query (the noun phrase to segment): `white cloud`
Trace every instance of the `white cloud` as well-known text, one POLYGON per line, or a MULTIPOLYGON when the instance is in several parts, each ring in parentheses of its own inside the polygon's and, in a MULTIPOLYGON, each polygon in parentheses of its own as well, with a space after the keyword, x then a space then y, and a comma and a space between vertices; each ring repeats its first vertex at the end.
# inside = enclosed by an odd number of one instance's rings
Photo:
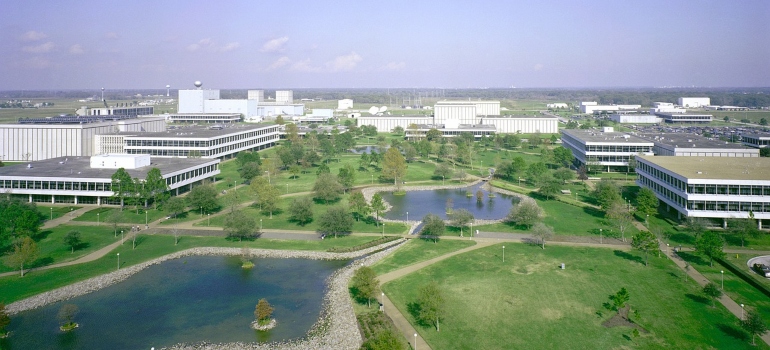
POLYGON ((289 39, 287 36, 282 37, 270 40, 264 43, 260 51, 265 53, 280 52, 284 52, 284 46, 289 39))
POLYGON ((405 62, 389 62, 389 63, 382 67, 381 66, 381 70, 396 71, 403 70, 406 66, 405 62))
POLYGON ((539 71, 543 69, 544 67, 544 65, 540 63, 536 63, 538 64, 535 64, 533 68, 535 71, 539 71))
POLYGON ((291 70, 303 72, 318 72, 321 70, 320 67, 312 66, 310 62, 310 58, 305 60, 294 63, 291 67, 291 70))
POLYGON ((351 54, 336 57, 335 59, 331 61, 326 63, 327 68, 331 71, 335 72, 340 71, 348 71, 354 69, 358 63, 362 61, 362 57, 354 52, 349 53, 351 54))
POLYGON ((195 43, 188 45, 186 49, 191 52, 198 51, 199 49, 211 47, 213 45, 213 41, 209 38, 204 38, 195 43))
POLYGON ((238 42, 232 42, 225 45, 221 48, 220 47, 220 51, 225 52, 231 51, 236 49, 241 46, 240 45, 238 42))
POLYGON ((104 37, 108 39, 119 39, 119 34, 115 32, 107 32, 104 37))
POLYGON ((23 66, 34 69, 45 69, 51 67, 53 64, 48 60, 44 58, 38 57, 33 57, 23 62, 23 66))
POLYGON ((281 67, 285 66, 290 63, 290 59, 288 57, 284 56, 283 56, 272 63, 267 69, 269 71, 281 68, 281 67))
POLYGON ((80 44, 77 44, 70 46, 69 51, 70 54, 78 55, 84 53, 84 50, 80 44))
POLYGON ((48 37, 47 34, 41 32, 33 31, 28 31, 22 35, 20 39, 23 41, 36 41, 44 39, 48 37))
POLYGON ((26 46, 22 48, 22 51, 30 53, 45 53, 49 52, 54 48, 54 44, 51 42, 47 42, 42 44, 34 46, 26 46))

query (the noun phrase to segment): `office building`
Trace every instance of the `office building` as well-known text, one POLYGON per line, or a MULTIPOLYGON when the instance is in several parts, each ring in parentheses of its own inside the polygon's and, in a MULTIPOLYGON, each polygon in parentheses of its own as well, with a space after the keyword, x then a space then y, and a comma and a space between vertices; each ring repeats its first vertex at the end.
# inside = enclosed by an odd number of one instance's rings
POLYGON ((653 155, 653 142, 626 133, 616 132, 610 127, 606 127, 602 130, 565 129, 561 130, 562 136, 562 146, 571 150, 576 162, 582 165, 591 164, 599 165, 605 168, 608 172, 614 169, 624 171, 628 169, 630 158, 640 155, 653 155))

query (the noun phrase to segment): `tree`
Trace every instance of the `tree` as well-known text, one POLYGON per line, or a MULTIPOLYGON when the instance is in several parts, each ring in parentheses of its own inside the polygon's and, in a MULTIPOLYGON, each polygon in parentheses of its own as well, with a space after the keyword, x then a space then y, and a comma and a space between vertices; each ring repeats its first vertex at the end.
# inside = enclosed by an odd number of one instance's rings
POLYGON ((244 238, 248 239, 260 234, 259 228, 256 225, 256 221, 251 216, 247 215, 242 211, 239 210, 226 215, 224 223, 224 229, 229 238, 237 238, 241 242, 244 238))
POLYGON ((405 132, 404 131, 403 127, 399 126, 395 126, 397 127, 393 128, 392 133, 395 135, 401 135, 405 132))
POLYGON ((473 214, 468 211, 469 210, 463 209, 459 209, 454 211, 449 215, 450 219, 450 225, 460 228, 461 232, 460 236, 463 237, 463 227, 473 222, 474 218, 473 214))
POLYGON ((594 191, 593 192, 593 196, 600 205, 603 210, 607 211, 611 207, 613 203, 621 201, 622 199, 618 185, 614 181, 610 180, 603 179, 597 183, 594 191))
POLYGON ((265 298, 260 298, 255 308, 254 314, 257 321, 263 323, 269 320, 273 313, 274 309, 265 298))
POLYGON ((348 209, 342 206, 335 206, 328 209, 319 219, 319 231, 324 234, 333 234, 336 239, 339 233, 340 234, 351 232, 354 223, 348 209))
POLYGON ((759 122, 759 124, 764 126, 768 125, 768 120, 765 118, 761 118, 759 122))
POLYGON ((275 186, 268 184, 258 187, 257 193, 260 203, 260 207, 263 212, 270 212, 270 217, 272 220, 272 215, 274 211, 278 210, 278 204, 280 200, 280 193, 279 189, 275 186))
POLYGON ((451 179, 453 174, 453 171, 447 165, 443 164, 437 164, 437 165, 434 171, 433 176, 435 178, 441 178, 442 180, 447 179, 451 179))
POLYGON ((371 209, 366 201, 365 196, 364 198, 363 194, 359 191, 351 193, 349 200, 349 204, 354 213, 356 213, 356 218, 357 222, 361 217, 366 217, 370 213, 371 209))
POLYGON ((241 178, 245 180, 246 182, 250 182, 253 178, 258 176, 262 174, 260 165, 256 162, 248 162, 241 166, 238 172, 241 178))
POLYGON ((540 184, 539 193, 549 199, 559 194, 561 190, 561 181, 553 178, 549 176, 545 176, 540 178, 539 182, 540 184))
POLYGON ((194 211, 197 209, 210 213, 217 209, 219 206, 216 199, 217 195, 216 189, 211 184, 202 184, 192 188, 186 197, 187 201, 194 211))
POLYGON ((395 186, 399 178, 403 180, 406 173, 406 162, 402 154, 395 148, 389 148, 385 153, 383 160, 382 170, 382 174, 383 178, 388 179, 393 179, 395 186))
POLYGON ((422 222, 423 225, 420 234, 422 236, 431 237, 436 244, 439 239, 445 232, 445 224, 443 219, 438 216, 434 214, 428 214, 423 217, 422 222))
POLYGON ((631 246, 635 249, 639 250, 645 253, 645 266, 649 265, 648 264, 648 255, 651 250, 659 249, 657 237, 649 231, 641 231, 633 236, 631 246))
POLYGON ((545 248, 545 244, 547 239, 549 239, 554 235, 554 231, 552 227, 544 224, 540 222, 533 224, 532 233, 534 237, 540 240, 543 249, 545 248))
POLYGON ((618 311, 625 307, 625 305, 630 299, 630 295, 624 286, 619 291, 614 294, 609 296, 612 303, 611 308, 616 311, 618 311))
POLYGON ((729 231, 736 236, 740 238, 741 242, 741 247, 744 247, 746 238, 752 238, 757 237, 760 233, 757 227, 756 221, 753 218, 753 213, 750 213, 752 218, 742 219, 734 219, 728 221, 728 227, 730 227, 729 231))
POLYGON ((722 292, 718 285, 712 282, 708 282, 703 288, 703 292, 712 302, 712 307, 715 307, 715 300, 721 297, 723 293, 722 292))
POLYGON ((361 349, 366 350, 401 350, 405 349, 403 343, 395 332, 389 328, 378 330, 373 336, 370 337, 362 344, 361 349))
POLYGON ((293 179, 296 179, 300 173, 301 173, 302 169, 299 165, 293 165, 289 167, 289 173, 291 173, 293 179))
POLYGON ((350 190, 354 185, 356 178, 356 171, 350 163, 346 163, 343 167, 339 169, 337 177, 338 177, 338 182, 343 186, 343 190, 350 190))
POLYGON ((710 262, 710 266, 713 266, 713 258, 723 258, 726 254, 723 252, 724 240, 720 235, 715 232, 711 231, 707 231, 695 242, 695 246, 696 250, 708 257, 710 262))
POLYGON ((186 207, 185 199, 182 197, 171 197, 164 205, 164 209, 171 214, 171 216, 175 218, 177 214, 178 214, 184 211, 186 207))
POLYGON ((144 183, 144 191, 148 194, 148 198, 152 198, 155 209, 157 209, 159 204, 163 204, 171 196, 168 192, 169 188, 166 181, 158 168, 152 168, 147 174, 144 183))
POLYGON ((538 162, 531 164, 527 167, 526 176, 528 177, 528 181, 533 184, 537 184, 539 179, 545 174, 547 173, 548 169, 544 162, 538 162))
POLYGON ((655 194, 651 189, 647 188, 641 188, 637 194, 636 199, 636 203, 638 211, 644 215, 654 215, 657 211, 659 205, 659 201, 655 194))
POLYGON ((579 180, 584 181, 588 179, 588 174, 587 167, 584 165, 580 165, 576 171, 577 177, 579 180))
POLYGON ((707 227, 707 222, 704 218, 699 218, 691 217, 686 220, 685 225, 685 229, 689 232, 693 234, 696 241, 697 241, 701 234, 705 232, 707 227))
POLYGON ((249 163, 255 163, 258 165, 262 164, 261 156, 258 152, 250 151, 243 151, 238 153, 236 159, 238 163, 241 167, 249 163))
POLYGON ((285 123, 284 119, 281 115, 277 115, 275 119, 275 123, 279 125, 284 125, 285 123))
POLYGON ((565 184, 569 181, 575 178, 575 172, 567 168, 560 168, 554 172, 553 177, 559 180, 563 183, 565 184))
POLYGON ((760 157, 770 157, 770 149, 769 147, 765 147, 760 149, 760 157))
POLYGON ((367 266, 365 266, 356 270, 352 278, 351 284, 356 298, 360 300, 366 300, 367 304, 367 307, 370 307, 370 302, 378 290, 379 282, 373 269, 367 266))
POLYGON ((445 311, 445 299, 440 288, 436 282, 431 282, 421 287, 418 292, 418 300, 419 310, 418 317, 421 322, 435 326, 437 331, 440 331, 440 320, 444 317, 445 311))
POLYGON ((370 202, 370 206, 372 210, 376 215, 376 219, 378 223, 379 221, 379 217, 380 213, 386 209, 386 207, 382 197, 379 192, 374 194, 370 202))
POLYGON ((124 206, 127 199, 131 198, 135 195, 134 188, 134 183, 130 175, 125 169, 121 167, 111 176, 111 186, 113 193, 112 199, 116 200, 120 200, 121 210, 122 210, 124 206))
POLYGON ((288 211, 290 216, 290 220, 297 222, 301 227, 313 221, 312 200, 308 197, 301 197, 303 198, 294 199, 289 206, 288 211))
POLYGON ((10 317, 7 312, 5 303, 1 301, 0 302, 0 338, 8 334, 7 333, 6 328, 10 323, 11 322, 10 317))
POLYGON ((747 312, 744 320, 741 320, 741 326, 744 330, 752 335, 752 345, 756 345, 755 340, 756 335, 762 336, 768 329, 759 312, 752 308, 747 311, 747 312))
POLYGON ((64 304, 60 309, 56 317, 60 320, 60 324, 63 329, 69 329, 74 328, 74 318, 79 311, 77 306, 73 304, 64 304))
POLYGON ((432 128, 427 131, 426 135, 426 139, 429 141, 436 141, 442 138, 442 133, 438 129, 432 128))
POLYGON ((324 173, 319 175, 313 186, 314 198, 317 198, 323 200, 328 204, 329 201, 333 201, 339 198, 343 190, 343 186, 339 183, 336 177, 328 173, 324 173))
POLYGON ((74 253, 74 249, 79 246, 82 243, 80 235, 80 232, 75 230, 71 230, 65 235, 64 240, 65 245, 70 246, 71 248, 71 253, 74 253))
POLYGON ((13 199, 0 199, 0 252, 15 238, 26 235, 33 236, 38 233, 42 221, 42 217, 34 203, 28 203, 13 199))
POLYGON ((330 173, 330 169, 327 164, 323 163, 322 162, 316 172, 316 175, 320 176, 322 174, 326 173, 330 173))
POLYGON ((621 202, 614 202, 611 206, 607 211, 605 215, 609 219, 610 223, 613 227, 617 229, 621 236, 622 241, 625 242, 625 233, 633 224, 633 219, 625 204, 621 202))
POLYGON ((522 225, 530 227, 544 216, 544 212, 537 204, 534 200, 524 198, 512 207, 506 218, 508 222, 513 222, 518 225, 522 225))
POLYGON ((13 246, 13 250, 7 258, 6 262, 9 267, 14 267, 19 266, 21 277, 24 277, 24 264, 30 264, 36 260, 39 254, 39 250, 35 242, 28 236, 24 236, 17 239, 13 246))

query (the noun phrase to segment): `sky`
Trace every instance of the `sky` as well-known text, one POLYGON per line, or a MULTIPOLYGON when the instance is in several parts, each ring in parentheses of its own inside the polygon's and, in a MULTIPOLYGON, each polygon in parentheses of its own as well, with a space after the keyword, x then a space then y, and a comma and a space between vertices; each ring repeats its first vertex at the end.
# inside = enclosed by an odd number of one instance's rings
POLYGON ((770 0, 696 0, 497 1, 307 0, 219 0, 107 1, 101 0, 53 1, 0 0, 0 90, 107 89, 192 88, 196 79, 212 89, 277 88, 500 88, 681 87, 770 87, 770 0))

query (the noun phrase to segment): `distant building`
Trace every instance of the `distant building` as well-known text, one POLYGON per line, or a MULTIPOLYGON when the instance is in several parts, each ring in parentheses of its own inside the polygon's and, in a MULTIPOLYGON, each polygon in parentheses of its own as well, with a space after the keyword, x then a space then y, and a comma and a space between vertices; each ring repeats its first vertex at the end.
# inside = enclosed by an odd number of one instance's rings
POLYGON ((637 185, 653 190, 660 201, 678 212, 679 217, 693 217, 722 219, 723 227, 727 227, 727 219, 748 218, 752 215, 758 222, 758 227, 761 228, 764 220, 770 219, 770 158, 727 158, 705 157, 661 157, 639 156, 636 161, 637 185))
POLYGON ((662 123, 663 119, 653 114, 614 114, 610 116, 610 119, 616 122, 623 124, 653 124, 662 123))
POLYGON ((293 104, 293 91, 289 90, 277 90, 276 93, 275 102, 278 104, 293 104))
POLYGON ((271 117, 279 115, 286 115, 295 116, 304 114, 304 104, 293 104, 293 91, 276 91, 276 97, 275 102, 264 102, 264 90, 249 90, 247 99, 220 99, 220 90, 203 90, 199 85, 196 89, 188 90, 179 90, 179 97, 178 114, 242 114, 245 122, 260 122, 266 117, 271 117))
POLYGON ((663 119, 667 123, 708 123, 712 121, 713 117, 714 116, 706 114, 668 113, 664 113, 660 112, 655 114, 663 119))
POLYGON ((764 148, 770 146, 770 133, 752 133, 746 134, 741 135, 741 140, 743 144, 750 147, 759 148, 764 148))
POLYGON ((226 113, 221 114, 213 113, 195 113, 183 114, 178 113, 174 114, 168 114, 162 115, 170 122, 185 123, 235 123, 242 121, 241 114, 231 113, 230 114, 226 113))
POLYGON ((530 134, 538 132, 542 133, 553 134, 558 133, 558 118, 547 116, 515 116, 485 116, 480 118, 480 124, 487 125, 493 125, 496 129, 496 133, 517 133, 530 134))
POLYGON ((678 102, 679 106, 687 108, 699 108, 711 105, 710 98, 706 97, 679 97, 678 102))
POLYGON ((640 133, 635 135, 654 142, 653 153, 657 156, 685 156, 708 157, 759 157, 759 149, 748 148, 744 145, 717 140, 709 139, 696 134, 682 133, 640 133))
POLYGON ((580 107, 581 113, 592 114, 598 112, 610 112, 624 110, 631 110, 640 109, 642 105, 600 105, 594 101, 589 101, 587 102, 581 102, 580 107))
POLYGON ((569 108, 568 104, 564 103, 551 103, 546 105, 547 108, 556 109, 565 109, 569 108))
POLYGON ((348 109, 352 109, 353 107, 353 100, 351 99, 341 99, 343 100, 338 100, 338 105, 337 109, 339 110, 348 109))
POLYGON ((150 106, 118 106, 114 107, 83 107, 77 110, 75 114, 82 116, 130 116, 137 117, 135 116, 154 115, 154 107, 150 106))
POLYGON ((493 125, 478 125, 480 124, 468 125, 459 124, 457 125, 448 124, 444 125, 414 125, 414 128, 410 127, 405 129, 405 135, 406 139, 424 138, 429 130, 435 129, 441 132, 442 137, 449 138, 457 137, 464 133, 469 133, 477 139, 490 136, 494 134, 496 130, 493 125))

